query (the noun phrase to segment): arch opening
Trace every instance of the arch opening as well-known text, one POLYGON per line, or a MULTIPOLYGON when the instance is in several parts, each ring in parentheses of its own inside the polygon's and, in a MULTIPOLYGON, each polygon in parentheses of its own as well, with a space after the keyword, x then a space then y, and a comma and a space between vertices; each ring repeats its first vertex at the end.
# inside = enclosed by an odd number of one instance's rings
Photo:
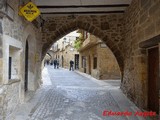
MULTIPOLYGON (((54 65, 54 62, 55 60, 59 62, 59 66, 63 68, 69 69, 69 61, 72 60, 74 61, 74 69, 76 69, 83 73, 86 73, 96 78, 96 79, 105 80, 113 79, 114 80, 120 80, 121 78, 120 68, 116 59, 114 55, 107 45, 99 38, 95 36, 88 32, 81 29, 78 29, 77 32, 82 34, 77 37, 79 38, 75 37, 74 46, 73 43, 72 38, 69 37, 71 36, 65 36, 60 39, 54 43, 49 51, 52 57, 52 59, 48 60, 48 64, 47 65, 54 65), (74 49, 78 49, 75 51, 78 51, 73 53, 74 49), (78 48, 77 47, 77 45, 80 45, 78 48), (49 63, 50 60, 50 64, 49 63)), ((47 54, 44 59, 46 59, 43 61, 47 61, 47 54)))
POLYGON ((51 31, 51 35, 46 41, 48 42, 44 43, 44 44, 42 48, 42 60, 49 49, 52 45, 54 43, 59 39, 63 37, 69 33, 78 29, 81 29, 90 33, 102 40, 108 47, 111 50, 115 57, 118 63, 121 73, 121 80, 123 80, 123 71, 124 69, 123 56, 116 43, 109 39, 109 35, 104 32, 102 32, 104 31, 95 26, 90 24, 90 23, 79 21, 73 21, 75 22, 71 22, 62 26, 56 30, 52 32, 51 31))

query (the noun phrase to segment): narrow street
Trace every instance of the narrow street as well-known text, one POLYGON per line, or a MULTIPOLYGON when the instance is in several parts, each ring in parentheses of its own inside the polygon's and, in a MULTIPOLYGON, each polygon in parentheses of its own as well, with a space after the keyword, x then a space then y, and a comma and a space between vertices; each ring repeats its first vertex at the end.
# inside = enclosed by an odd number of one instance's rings
POLYGON ((139 109, 126 98, 119 88, 120 81, 110 81, 106 82, 93 79, 93 78, 82 75, 74 71, 70 71, 66 69, 56 69, 52 66, 46 66, 43 70, 43 85, 35 94, 33 98, 29 100, 26 104, 21 106, 18 113, 17 112, 16 120, 28 119, 29 120, 143 120, 143 118, 132 115, 126 117, 122 116, 110 115, 112 116, 105 115, 104 117, 103 113, 105 110, 110 111, 119 112, 123 112, 128 111, 134 113, 139 109), (28 110, 28 115, 27 113, 28 110))
POLYGON ((160 0, 0 0, 0 120, 160 120, 160 0), (78 70, 71 71, 67 68, 72 68, 78 70), (54 66, 61 67, 58 69, 54 69, 54 66))

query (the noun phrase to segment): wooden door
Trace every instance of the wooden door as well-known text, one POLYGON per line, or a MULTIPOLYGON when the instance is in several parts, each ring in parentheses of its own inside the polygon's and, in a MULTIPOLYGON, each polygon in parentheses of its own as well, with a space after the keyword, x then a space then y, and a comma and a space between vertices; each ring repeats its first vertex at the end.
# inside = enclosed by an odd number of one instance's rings
POLYGON ((159 56, 158 47, 154 47, 156 48, 149 49, 148 52, 148 106, 149 110, 155 111, 155 112, 159 113, 159 56))
POLYGON ((86 57, 83 57, 83 61, 84 73, 86 73, 86 57))
POLYGON ((79 54, 75 54, 75 69, 79 69, 79 54))

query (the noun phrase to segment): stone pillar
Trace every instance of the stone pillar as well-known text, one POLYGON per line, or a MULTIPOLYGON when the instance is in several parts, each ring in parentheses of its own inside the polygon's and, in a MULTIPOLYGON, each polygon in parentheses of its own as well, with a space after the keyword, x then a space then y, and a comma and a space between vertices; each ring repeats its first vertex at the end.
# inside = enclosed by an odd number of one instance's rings
MULTIPOLYGON (((3 48, 2 50, 3 44, 3 35, 2 37, 3 32, 2 27, 2 22, 0 18, 0 85, 4 84, 3 83, 3 48)), ((1 90, 2 89, 0 86, 0 91, 1 91, 0 94, 0 119, 3 119, 3 92, 2 94, 3 90, 1 90)), ((1 4, 2 0, 0 3, 0 7, 1 9, 1 4)))
MULTIPOLYGON (((160 112, 160 81, 158 81, 159 83, 159 114, 160 112)), ((159 44, 159 76, 160 74, 160 42, 159 44)), ((160 76, 159 77, 160 79, 160 76)))
MULTIPOLYGON (((160 42, 159 44, 159 76, 160 74, 160 42)), ((160 81, 159 83, 159 97, 160 95, 160 81)), ((160 106, 159 109, 160 111, 160 106)), ((160 79, 160 76, 159 77, 160 79)), ((160 101, 159 102, 160 104, 160 101)))
POLYGON ((3 39, 2 34, 2 22, 0 20, 0 84, 2 84, 2 80, 4 80, 2 78, 3 74, 2 76, 3 72, 2 73, 3 66, 3 62, 2 57, 3 59, 3 53, 2 49, 3 45, 2 47, 3 43, 2 37, 3 39))
POLYGON ((3 70, 2 72, 3 68, 3 58, 2 60, 3 56, 2 45, 3 40, 2 42, 2 35, 0 35, 0 85, 1 85, 3 81, 2 77, 3 75, 3 70))

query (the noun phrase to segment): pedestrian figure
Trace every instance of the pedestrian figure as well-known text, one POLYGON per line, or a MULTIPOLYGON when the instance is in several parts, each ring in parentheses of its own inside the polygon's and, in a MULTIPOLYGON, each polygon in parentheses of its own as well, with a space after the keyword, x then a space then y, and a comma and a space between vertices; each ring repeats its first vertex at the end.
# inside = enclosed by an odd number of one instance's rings
POLYGON ((56 69, 57 65, 57 60, 55 59, 53 63, 54 65, 54 69, 56 69))
POLYGON ((49 65, 49 60, 47 60, 47 65, 49 65))
POLYGON ((73 65, 74 63, 71 59, 70 62, 70 70, 69 68, 70 72, 72 70, 73 72, 73 65))
POLYGON ((59 61, 57 59, 57 70, 59 67, 59 61))
POLYGON ((53 65, 53 61, 52 59, 50 65, 53 65))
POLYGON ((47 60, 45 58, 44 63, 44 67, 47 63, 47 60))

